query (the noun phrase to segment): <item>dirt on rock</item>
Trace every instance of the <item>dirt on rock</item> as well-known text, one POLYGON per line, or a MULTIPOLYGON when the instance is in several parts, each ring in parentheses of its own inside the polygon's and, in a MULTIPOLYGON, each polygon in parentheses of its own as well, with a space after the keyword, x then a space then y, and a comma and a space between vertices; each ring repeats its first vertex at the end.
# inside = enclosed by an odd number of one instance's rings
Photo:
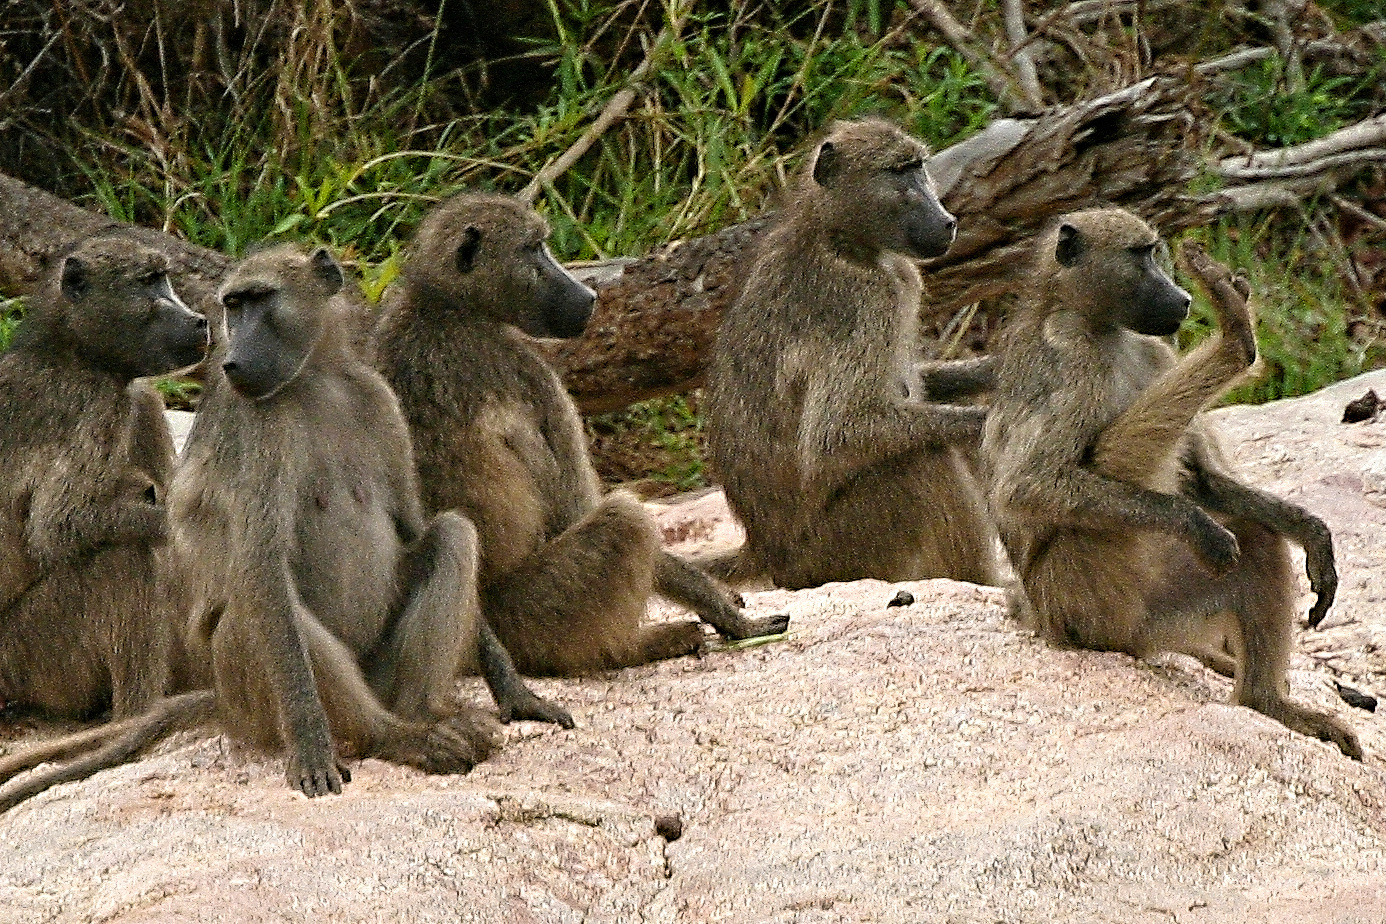
MULTIPOLYGON (((506 730, 507 747, 465 777, 432 777, 373 760, 358 763, 344 795, 309 801, 285 787, 282 760, 245 752, 218 736, 186 734, 142 761, 55 789, 0 818, 0 922, 708 922, 976 924, 1051 922, 1143 924, 1382 924, 1386 919, 1386 714, 1351 708, 1334 692, 1334 679, 1381 697, 1386 685, 1386 421, 1339 424, 1345 402, 1386 383, 1383 371, 1295 401, 1215 412, 1232 463, 1252 481, 1320 512, 1335 529, 1342 585, 1324 628, 1301 631, 1289 679, 1293 697, 1342 716, 1357 729, 1368 756, 1362 764, 1228 701, 1231 683, 1181 655, 1141 662, 1121 655, 1049 649, 1007 620, 1000 590, 942 580, 896 584, 862 581, 797 592, 769 590, 746 595, 753 611, 791 613, 788 637, 583 680, 535 681, 536 688, 572 709, 577 729, 521 723, 506 730), (915 603, 886 606, 903 589, 915 603)), ((653 506, 670 543, 688 552, 737 541, 718 492, 653 506)), ((459 695, 485 702, 482 684, 467 680, 459 695)), ((676 615, 661 604, 651 618, 676 615)))

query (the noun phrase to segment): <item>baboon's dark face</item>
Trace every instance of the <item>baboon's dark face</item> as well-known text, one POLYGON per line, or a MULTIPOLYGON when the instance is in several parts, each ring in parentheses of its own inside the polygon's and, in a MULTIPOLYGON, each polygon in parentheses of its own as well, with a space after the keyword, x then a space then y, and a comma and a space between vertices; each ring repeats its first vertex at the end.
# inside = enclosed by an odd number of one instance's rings
POLYGON ((920 164, 890 175, 898 190, 897 194, 903 205, 901 226, 905 239, 895 251, 922 259, 937 258, 947 252, 956 236, 957 219, 944 208, 924 167, 920 164))
POLYGON ((1163 255, 1163 244, 1147 244, 1128 249, 1129 258, 1135 266, 1136 277, 1124 322, 1127 327, 1138 333, 1157 336, 1169 336, 1176 332, 1188 315, 1191 298, 1188 292, 1176 284, 1163 267, 1164 259, 1157 260, 1157 254, 1163 255))
POLYGON ((596 293, 578 280, 555 260, 546 244, 547 229, 534 227, 480 229, 468 226, 468 240, 457 252, 458 272, 477 275, 476 284, 489 285, 494 293, 504 297, 493 302, 499 310, 499 320, 513 324, 531 336, 546 338, 569 338, 581 335, 591 315, 596 293))
POLYGON ((421 231, 424 261, 434 265, 441 263, 440 285, 455 292, 458 307, 513 326, 535 337, 573 338, 583 332, 593 309, 596 294, 556 261, 545 243, 550 233, 547 224, 530 206, 505 196, 464 195, 443 206, 421 231), (439 237, 446 241, 443 253, 436 253, 439 237))
POLYGON ((319 248, 310 258, 289 250, 277 249, 247 258, 225 279, 219 297, 224 317, 224 352, 221 368, 231 386, 239 393, 256 401, 272 398, 301 373, 323 331, 327 301, 344 283, 340 268, 326 251, 319 248))
POLYGON ((1150 227, 1128 213, 1113 210, 1072 215, 1059 227, 1054 257, 1062 273, 1073 273, 1081 279, 1072 288, 1110 322, 1144 335, 1165 336, 1174 334, 1187 317, 1191 300, 1189 293, 1175 283, 1167 271, 1164 247, 1150 227))
POLYGON ((167 273, 167 261, 162 254, 121 239, 86 243, 62 262, 60 289, 69 328, 83 354, 100 368, 130 378, 163 374, 193 365, 203 357, 208 343, 206 318, 188 309, 172 288, 167 273))
POLYGON ((818 147, 811 178, 832 195, 837 220, 846 231, 858 233, 868 249, 888 251, 920 259, 942 256, 949 249, 956 235, 957 219, 942 206, 926 168, 927 148, 894 126, 883 122, 844 123, 818 147))

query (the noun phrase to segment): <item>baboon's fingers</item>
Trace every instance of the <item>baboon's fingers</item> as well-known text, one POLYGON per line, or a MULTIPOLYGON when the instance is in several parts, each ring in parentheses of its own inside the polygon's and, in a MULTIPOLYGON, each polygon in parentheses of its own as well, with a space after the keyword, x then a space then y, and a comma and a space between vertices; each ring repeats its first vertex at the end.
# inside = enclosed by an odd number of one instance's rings
POLYGON ((1307 621, 1310 628, 1315 628, 1320 624, 1327 614, 1332 602, 1332 595, 1326 595, 1321 593, 1317 595, 1315 602, 1309 610, 1307 621))
POLYGON ((748 618, 743 619, 742 628, 745 634, 739 636, 739 638, 755 638, 781 634, 788 631, 790 622, 790 617, 788 613, 779 613, 756 619, 748 618))
POLYGON ((1248 362, 1254 362, 1256 355, 1254 323, 1248 301, 1250 289, 1245 277, 1235 276, 1228 267, 1212 259, 1202 245, 1192 241, 1184 241, 1180 248, 1180 261, 1186 271, 1201 282, 1213 301, 1224 337, 1235 338, 1245 352, 1248 362))
POLYGON ((1312 592, 1316 593, 1316 599, 1308 614, 1308 625, 1312 628, 1316 627, 1322 622, 1335 599, 1338 582, 1336 567, 1332 555, 1332 547, 1328 544, 1326 556, 1323 551, 1324 546, 1306 546, 1306 570, 1312 592))
POLYGON ((1236 565, 1240 552, 1239 544, 1235 535, 1204 514, 1203 520, 1195 525, 1192 538, 1195 554, 1203 565, 1216 575, 1226 574, 1236 565))

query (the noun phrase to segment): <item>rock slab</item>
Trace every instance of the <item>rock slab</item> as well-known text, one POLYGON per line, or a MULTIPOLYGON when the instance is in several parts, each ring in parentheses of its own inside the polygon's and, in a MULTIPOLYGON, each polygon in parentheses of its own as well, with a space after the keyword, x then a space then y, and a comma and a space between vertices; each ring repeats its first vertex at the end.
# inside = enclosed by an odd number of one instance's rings
MULTIPOLYGON (((1386 421, 1340 425, 1342 405, 1371 387, 1386 393, 1386 373, 1375 373, 1299 400, 1215 412, 1230 459, 1252 481, 1320 512, 1336 530, 1343 588, 1324 629, 1302 632, 1289 679, 1294 697, 1342 715, 1357 728, 1369 757, 1359 765, 1248 710, 1227 705, 1230 683, 1182 656, 1139 662, 1121 655, 1049 649, 1007 621, 1000 590, 947 581, 836 584, 813 590, 749 593, 752 610, 792 614, 790 637, 588 679, 535 682, 574 711, 576 730, 522 723, 507 730, 507 748, 466 777, 431 777, 373 760, 358 763, 344 795, 311 801, 285 788, 282 761, 242 751, 220 737, 186 734, 147 759, 50 792, 0 818, 0 922, 695 922, 1021 924, 1034 922, 1382 924, 1386 919, 1386 720, 1341 702, 1331 680, 1386 695, 1386 483, 1386 421), (911 606, 885 606, 903 588, 916 598, 911 606)), ((686 551, 737 541, 719 494, 655 508, 668 540, 686 551)), ((458 695, 484 702, 484 687, 470 679, 458 695)))

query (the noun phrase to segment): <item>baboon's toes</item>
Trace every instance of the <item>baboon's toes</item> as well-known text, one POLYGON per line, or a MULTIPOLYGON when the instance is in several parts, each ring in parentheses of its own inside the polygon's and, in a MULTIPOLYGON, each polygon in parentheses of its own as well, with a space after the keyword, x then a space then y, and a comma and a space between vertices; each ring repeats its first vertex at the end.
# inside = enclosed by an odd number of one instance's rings
POLYGON ((565 729, 572 729, 575 725, 572 715, 561 706, 555 703, 541 698, 526 689, 525 694, 513 696, 505 704, 498 704, 500 721, 507 724, 514 721, 525 720, 544 722, 556 724, 565 729))
POLYGON ((343 791, 343 784, 349 782, 351 778, 349 769, 330 755, 326 761, 310 761, 303 759, 290 759, 286 771, 286 775, 290 786, 300 791, 310 799, 330 793, 339 794, 343 791))
POLYGON ((1206 528, 1197 537, 1194 551, 1204 566, 1215 575, 1227 574, 1234 566, 1240 554, 1240 548, 1235 535, 1210 519, 1206 523, 1206 528))
POLYGON ((1310 628, 1317 628, 1326 616, 1333 600, 1320 593, 1308 613, 1307 623, 1310 628))
POLYGON ((436 768, 428 771, 436 773, 467 773, 476 764, 486 759, 496 747, 496 739, 492 729, 468 717, 454 716, 435 724, 429 731, 429 745, 436 768))
POLYGON ((789 613, 780 613, 757 619, 746 619, 747 634, 742 637, 749 638, 781 634, 788 631, 790 620, 789 613))
POLYGON ((1335 723, 1329 723, 1317 737, 1335 745, 1348 757, 1359 762, 1363 760, 1364 753, 1355 733, 1348 729, 1335 723))

